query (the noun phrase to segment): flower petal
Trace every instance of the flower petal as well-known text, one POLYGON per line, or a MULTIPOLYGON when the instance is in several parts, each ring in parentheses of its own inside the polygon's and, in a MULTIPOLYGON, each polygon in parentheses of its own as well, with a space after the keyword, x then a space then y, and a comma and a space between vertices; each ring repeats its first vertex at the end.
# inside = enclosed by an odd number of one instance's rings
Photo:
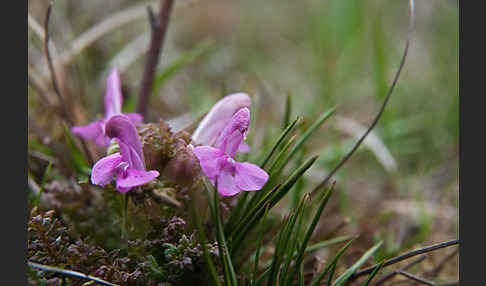
POLYGON ((121 85, 119 75, 116 66, 110 73, 107 81, 106 90, 104 101, 105 107, 105 118, 107 119, 114 115, 121 113, 123 100, 121 89, 121 85))
POLYGON ((131 188, 143 185, 156 178, 160 175, 158 171, 143 171, 134 169, 130 167, 124 172, 120 172, 117 177, 116 182, 117 189, 121 192, 128 192, 131 188))
POLYGON ((92 140, 98 145, 105 147, 109 146, 110 141, 109 137, 108 137, 104 135, 103 126, 103 121, 101 120, 99 121, 95 121, 87 125, 83 126, 76 126, 72 127, 71 132, 85 139, 92 140))
POLYGON ((212 146, 216 141, 219 135, 230 121, 233 115, 240 109, 245 107, 250 108, 251 104, 251 98, 245 93, 236 93, 224 97, 216 103, 200 123, 191 138, 198 144, 207 145, 212 146))
POLYGON ((117 171, 117 168, 123 160, 119 152, 105 157, 96 162, 92 169, 91 180, 92 184, 103 186, 110 183, 117 171))
POLYGON ((213 179, 217 177, 220 173, 226 156, 225 156, 224 152, 218 149, 208 146, 198 146, 200 147, 195 147, 192 151, 198 159, 200 163, 201 168, 204 173, 208 178, 213 179))
POLYGON ((222 150, 231 157, 234 157, 244 137, 248 130, 250 119, 250 112, 248 108, 244 107, 236 112, 233 116, 230 121, 225 128, 221 133, 218 138, 215 144, 215 147, 222 150))
POLYGON ((250 152, 250 148, 251 149, 249 145, 244 141, 242 141, 239 146, 237 152, 242 153, 246 153, 250 152))
POLYGON ((232 196, 237 194, 242 191, 241 190, 237 185, 233 176, 230 170, 225 168, 220 174, 218 177, 217 182, 217 192, 223 196, 232 196))
POLYGON ((112 117, 108 120, 105 126, 105 134, 111 138, 116 138, 119 145, 121 154, 126 162, 132 167, 138 170, 145 170, 145 163, 141 145, 140 138, 138 134, 135 126, 130 120, 127 116, 119 114, 112 117))
POLYGON ((123 113, 123 115, 127 116, 132 122, 133 123, 136 125, 143 122, 143 116, 141 114, 135 113, 123 113))
POLYGON ((243 163, 235 162, 235 181, 238 187, 246 191, 256 190, 260 190, 265 184, 268 180, 269 176, 264 170, 257 166, 257 165, 245 162, 243 163))

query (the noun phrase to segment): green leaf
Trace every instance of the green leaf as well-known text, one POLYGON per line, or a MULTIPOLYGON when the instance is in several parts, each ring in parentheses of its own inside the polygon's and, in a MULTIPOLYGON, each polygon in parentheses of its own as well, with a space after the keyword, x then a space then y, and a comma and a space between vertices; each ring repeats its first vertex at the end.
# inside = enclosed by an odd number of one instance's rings
POLYGON ((337 286, 341 285, 348 280, 351 275, 375 253, 383 243, 383 241, 381 241, 375 245, 366 252, 363 255, 360 259, 347 270, 337 279, 336 279, 332 285, 333 286, 337 286))
POLYGON ((188 64, 204 54, 212 47, 212 41, 207 39, 200 42, 190 50, 186 52, 181 56, 158 73, 155 78, 153 84, 153 90, 152 94, 157 94, 158 91, 163 85, 166 82, 184 67, 188 64))

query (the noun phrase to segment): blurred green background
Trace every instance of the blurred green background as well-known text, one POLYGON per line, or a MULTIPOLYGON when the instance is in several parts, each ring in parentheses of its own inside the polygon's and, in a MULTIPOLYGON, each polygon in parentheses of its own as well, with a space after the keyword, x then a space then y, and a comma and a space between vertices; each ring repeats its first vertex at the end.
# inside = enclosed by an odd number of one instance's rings
MULTIPOLYGON (((252 124, 249 139, 254 150, 272 140, 282 128, 286 97, 291 94, 291 118, 302 115, 307 125, 330 107, 337 107, 336 116, 329 120, 305 148, 308 155, 320 154, 319 160, 303 183, 310 190, 333 168, 352 146, 364 128, 370 124, 384 99, 403 52, 408 22, 408 1, 348 0, 263 1, 177 0, 175 5, 159 66, 155 92, 151 100, 147 121, 169 120, 175 129, 185 126, 205 112, 222 96, 235 92, 247 92, 253 99, 252 124)), ((368 144, 364 144, 336 176, 338 187, 335 226, 342 226, 346 233, 359 233, 370 242, 384 237, 386 243, 381 255, 390 255, 408 247, 450 239, 458 237, 458 180, 459 108, 458 69, 459 28, 458 1, 442 0, 416 1, 416 17, 415 28, 406 64, 390 101, 368 144)), ((75 112, 79 124, 87 123, 103 113, 102 99, 107 74, 115 64, 121 71, 126 110, 133 110, 142 75, 149 38, 149 28, 145 6, 149 2, 156 11, 159 2, 133 1, 56 1, 51 20, 51 37, 56 51, 55 58, 66 60, 60 70, 60 81, 76 106, 75 112), (89 43, 86 31, 95 35, 89 43)), ((43 22, 48 1, 29 1, 29 78, 34 77, 45 90, 47 97, 53 97, 42 49, 39 27, 43 22)), ((49 122, 50 115, 38 106, 40 100, 39 91, 29 88, 29 115, 55 132, 57 122, 49 122)), ((457 274, 452 266, 450 275, 457 274)))

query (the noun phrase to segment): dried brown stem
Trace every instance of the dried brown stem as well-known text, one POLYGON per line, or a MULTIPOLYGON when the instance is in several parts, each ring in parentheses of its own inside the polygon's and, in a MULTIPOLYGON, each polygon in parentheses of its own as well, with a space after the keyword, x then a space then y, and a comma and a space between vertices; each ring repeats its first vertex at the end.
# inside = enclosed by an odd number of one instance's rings
POLYGON ((69 115, 63 96, 61 94, 58 83, 49 47, 50 34, 49 33, 49 23, 50 17, 52 10, 53 2, 51 1, 48 5, 44 23, 44 50, 48 65, 54 90, 59 99, 63 112, 64 118, 73 126, 73 122, 69 115))
POLYGON ((409 26, 408 33, 403 54, 399 67, 395 75, 391 85, 388 91, 384 101, 377 115, 372 123, 366 131, 356 143, 353 147, 346 155, 331 172, 327 175, 325 179, 314 188, 311 193, 314 193, 326 185, 334 174, 342 167, 355 152, 369 134, 377 124, 382 115, 387 104, 392 94, 398 80, 403 69, 408 52, 413 29, 414 23, 415 13, 414 4, 414 0, 409 0, 409 26))
POLYGON ((450 253, 433 269, 432 270, 425 273, 425 276, 436 277, 438 276, 440 272, 448 261, 452 258, 458 253, 459 249, 460 248, 456 248, 455 250, 450 253))
POLYGON ((136 111, 146 117, 147 113, 147 109, 153 84, 156 69, 163 46, 164 41, 167 31, 171 12, 174 0, 161 0, 158 17, 155 16, 151 8, 148 6, 148 11, 151 28, 151 39, 150 48, 148 52, 147 59, 138 97, 136 108, 136 111))
MULTIPOLYGON (((53 88, 59 99, 65 120, 69 123, 69 127, 73 126, 74 124, 64 100, 62 95, 60 91, 56 75, 52 59, 49 48, 49 41, 50 37, 49 30, 49 24, 50 16, 52 11, 53 1, 51 1, 48 6, 45 18, 44 27, 45 34, 44 41, 44 50, 46 57, 51 77, 53 88)), ((80 139, 81 145, 84 152, 90 165, 93 164, 93 160, 92 155, 83 139, 80 139)))
POLYGON ((410 273, 403 271, 399 271, 398 274, 402 275, 410 279, 423 284, 431 286, 436 286, 433 282, 426 280, 410 273))

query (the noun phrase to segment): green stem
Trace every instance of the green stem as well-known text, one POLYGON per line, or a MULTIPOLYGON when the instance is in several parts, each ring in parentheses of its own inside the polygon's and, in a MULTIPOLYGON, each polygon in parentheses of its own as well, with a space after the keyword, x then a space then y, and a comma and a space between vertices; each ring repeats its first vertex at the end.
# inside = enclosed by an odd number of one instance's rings
POLYGON ((122 218, 121 235, 123 242, 123 246, 127 246, 127 238, 128 240, 127 234, 127 230, 126 221, 128 205, 128 193, 124 193, 122 198, 124 206, 122 212, 122 218))

